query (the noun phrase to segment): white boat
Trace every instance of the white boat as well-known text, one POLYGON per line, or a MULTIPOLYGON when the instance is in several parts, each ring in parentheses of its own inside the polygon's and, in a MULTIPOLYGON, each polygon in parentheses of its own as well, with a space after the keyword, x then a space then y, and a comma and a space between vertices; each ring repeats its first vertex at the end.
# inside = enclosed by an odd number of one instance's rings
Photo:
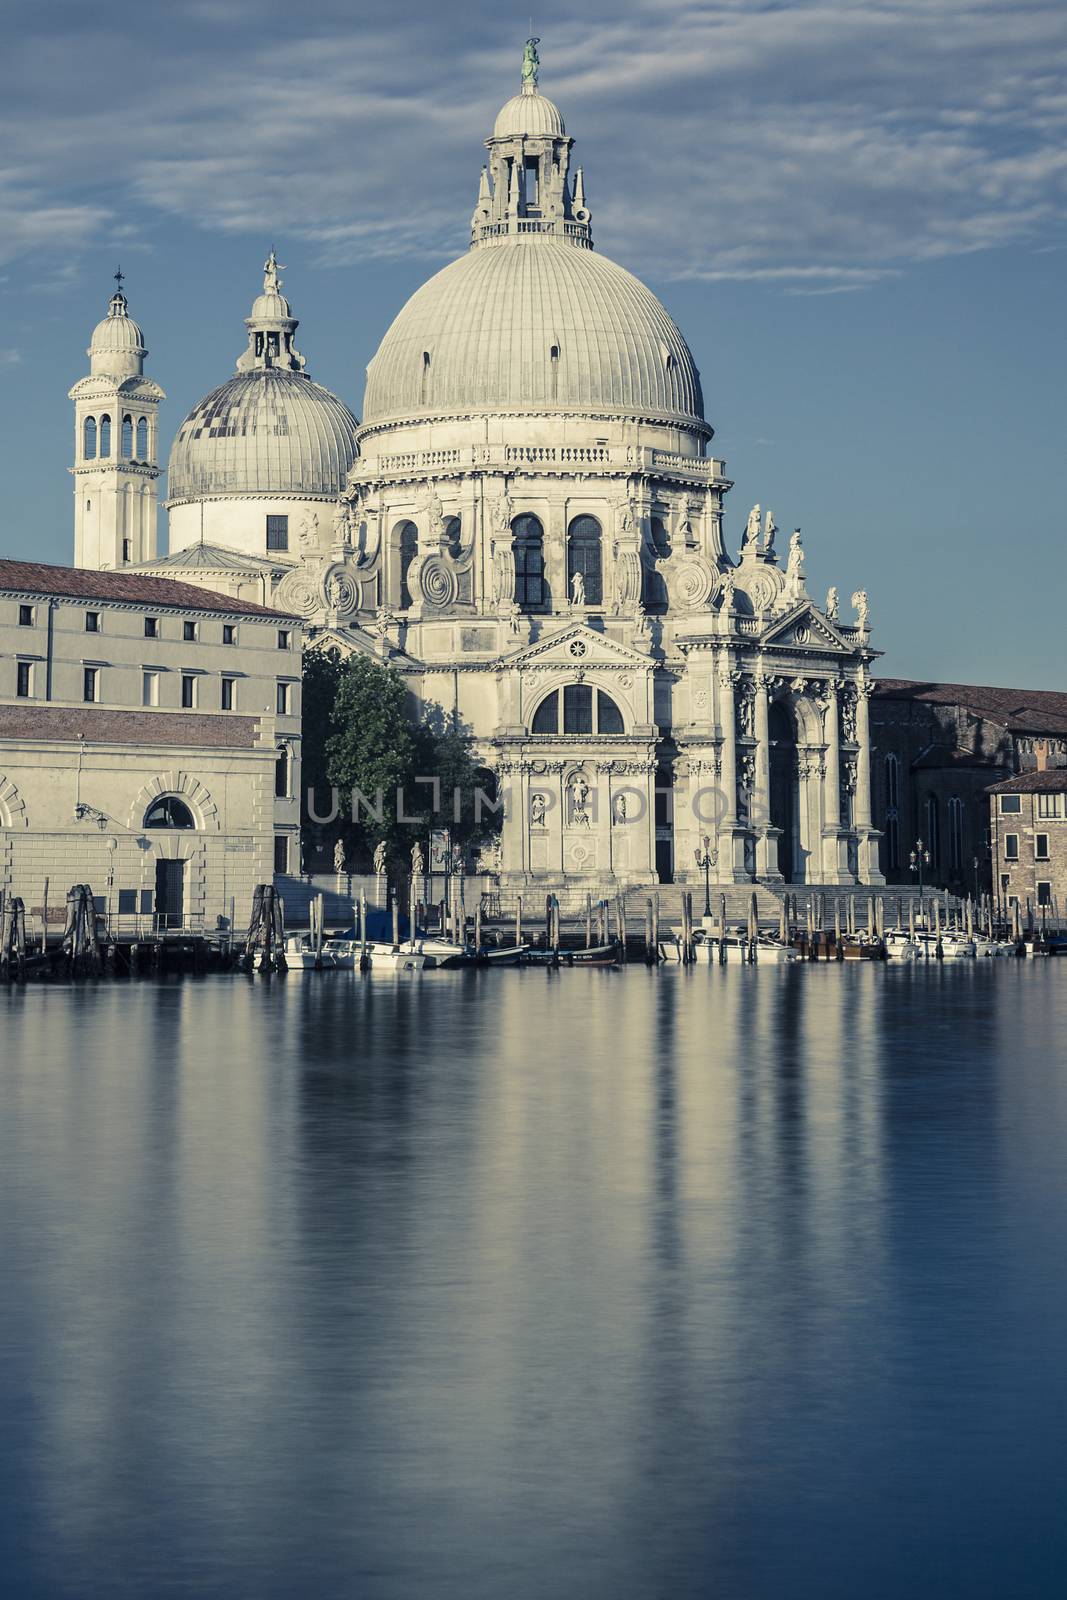
MULTIPOLYGON (((383 941, 367 941, 366 952, 368 969, 372 971, 403 970, 418 970, 429 964, 424 955, 418 948, 411 950, 405 942, 396 947, 383 941)), ((363 950, 361 943, 358 939, 335 938, 325 941, 324 953, 329 952, 335 959, 335 964, 350 969, 359 967, 363 950)))
POLYGON ((451 967, 465 964, 475 961, 475 952, 472 946, 431 935, 423 935, 417 933, 414 942, 415 949, 424 956, 426 967, 451 967))
POLYGON ((925 949, 918 939, 912 936, 905 930, 892 929, 885 932, 884 941, 887 960, 911 962, 925 958, 925 949))
MULTIPOLYGON (((940 935, 941 942, 942 960, 971 959, 976 955, 975 941, 957 930, 944 930, 940 935)), ((931 959, 937 959, 937 935, 932 931, 921 931, 916 936, 923 948, 923 956, 931 959)))
MULTIPOLYGON (((761 935, 755 942, 755 964, 766 963, 773 964, 791 962, 797 960, 797 951, 791 946, 782 944, 780 940, 761 935)), ((726 964, 750 964, 750 942, 744 934, 732 935, 728 933, 725 942, 726 964)), ((720 963, 720 939, 699 929, 694 935, 694 944, 698 958, 713 964, 720 963)))
POLYGON ((286 940, 284 947, 284 957, 288 971, 297 972, 315 970, 332 970, 340 964, 324 943, 321 953, 316 954, 310 934, 291 934, 286 940))

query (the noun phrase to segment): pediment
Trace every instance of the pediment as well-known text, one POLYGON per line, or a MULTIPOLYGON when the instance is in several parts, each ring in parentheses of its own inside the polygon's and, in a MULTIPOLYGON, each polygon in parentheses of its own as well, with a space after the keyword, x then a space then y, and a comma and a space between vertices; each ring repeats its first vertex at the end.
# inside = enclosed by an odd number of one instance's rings
POLYGON ((324 650, 336 649, 342 656, 349 657, 355 655, 366 656, 380 664, 386 661, 399 667, 420 665, 391 641, 387 641, 384 650, 378 636, 355 625, 317 628, 305 638, 305 648, 324 650))
POLYGON ((520 647, 501 658, 503 665, 516 668, 557 666, 588 667, 595 666, 648 671, 654 666, 650 656, 621 643, 578 621, 541 635, 535 642, 520 647))
POLYGON ((855 653, 855 648, 828 619, 807 602, 801 602, 784 616, 777 619, 762 635, 761 642, 764 646, 775 646, 792 650, 809 650, 851 655, 855 653))

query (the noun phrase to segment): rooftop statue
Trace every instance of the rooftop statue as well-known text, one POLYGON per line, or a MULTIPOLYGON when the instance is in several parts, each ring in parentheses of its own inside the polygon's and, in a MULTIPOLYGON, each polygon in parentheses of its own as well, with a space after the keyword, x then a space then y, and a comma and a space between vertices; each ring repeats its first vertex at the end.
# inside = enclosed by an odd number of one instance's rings
POLYGON ((283 283, 278 276, 279 271, 286 269, 279 266, 273 247, 263 268, 264 274, 264 294, 279 294, 283 283))
POLYGON ((523 54, 521 76, 523 86, 537 87, 540 63, 537 46, 540 42, 539 38, 529 38, 526 42, 523 54))

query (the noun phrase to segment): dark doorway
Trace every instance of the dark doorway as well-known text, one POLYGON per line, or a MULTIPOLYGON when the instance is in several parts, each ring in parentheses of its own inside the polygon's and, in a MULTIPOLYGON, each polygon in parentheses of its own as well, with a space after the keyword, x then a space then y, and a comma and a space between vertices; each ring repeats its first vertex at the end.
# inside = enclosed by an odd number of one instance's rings
POLYGON ((785 882, 794 881, 798 865, 796 842, 798 811, 796 749, 796 728, 791 712, 782 702, 774 701, 769 710, 770 764, 770 822, 779 832, 777 844, 778 868, 785 882))
POLYGON ((155 872, 155 898, 154 907, 160 928, 181 928, 184 918, 184 883, 185 861, 178 859, 161 858, 157 860, 155 872))
POLYGON ((655 857, 657 877, 660 883, 667 884, 673 882, 673 847, 670 839, 657 838, 655 842, 655 857))

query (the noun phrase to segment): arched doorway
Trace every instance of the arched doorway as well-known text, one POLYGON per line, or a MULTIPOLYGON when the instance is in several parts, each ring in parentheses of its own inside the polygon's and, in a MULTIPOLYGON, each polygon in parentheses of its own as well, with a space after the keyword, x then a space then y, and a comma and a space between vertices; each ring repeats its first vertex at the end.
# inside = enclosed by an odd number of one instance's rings
POLYGON ((770 823, 779 831, 777 845, 778 867, 785 882, 794 882, 799 867, 798 836, 798 796, 796 751, 797 739, 796 723, 788 706, 780 701, 774 701, 769 708, 768 728, 770 743, 769 777, 770 781, 770 823))

